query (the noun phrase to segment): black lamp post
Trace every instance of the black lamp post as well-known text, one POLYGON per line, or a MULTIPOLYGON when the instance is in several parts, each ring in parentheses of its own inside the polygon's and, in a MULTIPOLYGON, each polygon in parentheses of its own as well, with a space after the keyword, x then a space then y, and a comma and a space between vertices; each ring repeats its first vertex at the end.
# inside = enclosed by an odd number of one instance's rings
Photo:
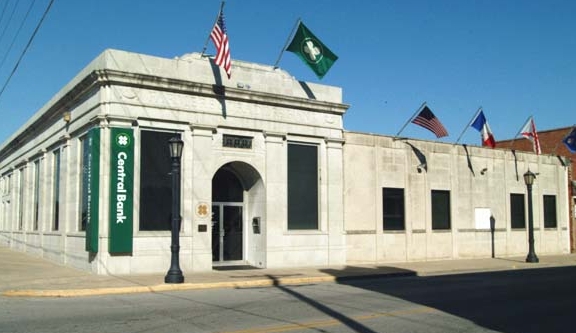
POLYGON ((526 262, 534 263, 538 263, 540 261, 536 255, 534 247, 534 239, 533 216, 532 191, 532 186, 536 177, 534 173, 529 170, 523 175, 525 183, 527 187, 528 197, 528 236, 529 250, 528 254, 526 258, 526 262))
POLYGON ((165 277, 165 283, 180 283, 184 282, 184 277, 179 265, 179 252, 180 248, 179 241, 179 235, 181 219, 180 216, 180 170, 183 142, 179 137, 173 137, 168 141, 170 153, 172 170, 171 169, 172 179, 172 206, 171 241, 171 265, 165 277))

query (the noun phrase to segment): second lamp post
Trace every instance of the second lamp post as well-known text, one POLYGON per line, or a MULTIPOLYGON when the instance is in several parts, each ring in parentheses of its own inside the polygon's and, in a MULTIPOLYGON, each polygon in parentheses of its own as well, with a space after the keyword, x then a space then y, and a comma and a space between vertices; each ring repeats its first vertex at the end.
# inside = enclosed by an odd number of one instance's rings
POLYGON ((528 254, 526 258, 526 262, 534 263, 538 263, 540 261, 536 255, 534 245, 534 238, 533 215, 532 190, 532 186, 536 177, 536 175, 528 169, 528 171, 523 175, 525 183, 527 187, 528 197, 528 240, 529 250, 528 254))

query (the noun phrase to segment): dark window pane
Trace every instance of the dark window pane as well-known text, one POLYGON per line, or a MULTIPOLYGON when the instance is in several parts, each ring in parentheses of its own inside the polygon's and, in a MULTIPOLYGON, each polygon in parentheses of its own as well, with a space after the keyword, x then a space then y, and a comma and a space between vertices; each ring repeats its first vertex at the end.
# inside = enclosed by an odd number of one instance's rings
POLYGON ((34 181, 34 200, 33 223, 33 230, 38 230, 39 218, 39 206, 40 198, 39 200, 40 188, 40 161, 39 159, 34 162, 34 174, 35 172, 34 181))
POLYGON ((59 231, 59 213, 60 204, 59 206, 60 184, 61 163, 60 154, 60 149, 53 152, 54 163, 53 174, 54 178, 53 185, 53 212, 52 231, 59 231))
POLYGON ((405 230, 405 219, 404 212, 405 214, 404 203, 404 189, 400 188, 383 188, 383 230, 405 230))
POLYGON ((180 134, 174 133, 146 131, 142 131, 141 133, 140 181, 140 230, 171 230, 171 203, 172 199, 171 182, 171 162, 169 151, 168 140, 173 137, 180 137, 180 134))
POLYGON ((525 228, 525 205, 524 194, 510 194, 511 226, 514 229, 518 229, 525 228))
POLYGON ((88 167, 90 155, 91 154, 88 136, 85 136, 81 138, 82 155, 81 166, 82 173, 81 190, 82 197, 81 200, 81 216, 80 231, 86 231, 88 208, 89 203, 88 198, 89 194, 88 194, 90 175, 88 167))
POLYGON ((318 229, 318 157, 317 146, 294 144, 288 144, 288 230, 318 229))
POLYGON ((450 202, 450 192, 442 190, 432 190, 431 195, 432 193, 432 230, 449 230, 451 227, 450 202))
POLYGON ((544 195, 543 199, 544 209, 544 228, 557 228, 557 223, 556 200, 556 195, 544 195))

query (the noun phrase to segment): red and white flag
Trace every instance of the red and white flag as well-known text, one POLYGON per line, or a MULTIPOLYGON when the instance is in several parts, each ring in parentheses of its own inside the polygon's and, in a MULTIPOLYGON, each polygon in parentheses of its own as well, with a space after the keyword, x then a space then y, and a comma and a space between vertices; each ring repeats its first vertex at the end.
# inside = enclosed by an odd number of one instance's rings
POLYGON ((520 132, 522 136, 532 141, 533 145, 533 149, 536 154, 541 154, 541 148, 537 132, 534 121, 532 116, 531 116, 523 127, 520 132))
POLYGON ((216 55, 214 59, 216 65, 221 66, 225 71, 230 80, 231 74, 231 60, 229 44, 229 40, 225 26, 223 10, 221 9, 218 15, 216 22, 210 35, 210 37, 214 44, 216 49, 216 55))

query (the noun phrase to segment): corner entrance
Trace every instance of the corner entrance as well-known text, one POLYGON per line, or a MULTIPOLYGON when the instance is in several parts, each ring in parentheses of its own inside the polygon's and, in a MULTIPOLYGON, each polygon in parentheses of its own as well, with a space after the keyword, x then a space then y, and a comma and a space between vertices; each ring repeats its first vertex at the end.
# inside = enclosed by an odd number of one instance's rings
POLYGON ((259 259, 263 255, 259 252, 262 247, 262 238, 259 230, 255 231, 250 222, 257 216, 260 221, 264 211, 263 184, 260 175, 253 167, 243 162, 233 162, 223 165, 214 175, 212 181, 212 233, 211 238, 212 258, 213 266, 227 266, 246 265, 263 266, 263 260, 259 259))

